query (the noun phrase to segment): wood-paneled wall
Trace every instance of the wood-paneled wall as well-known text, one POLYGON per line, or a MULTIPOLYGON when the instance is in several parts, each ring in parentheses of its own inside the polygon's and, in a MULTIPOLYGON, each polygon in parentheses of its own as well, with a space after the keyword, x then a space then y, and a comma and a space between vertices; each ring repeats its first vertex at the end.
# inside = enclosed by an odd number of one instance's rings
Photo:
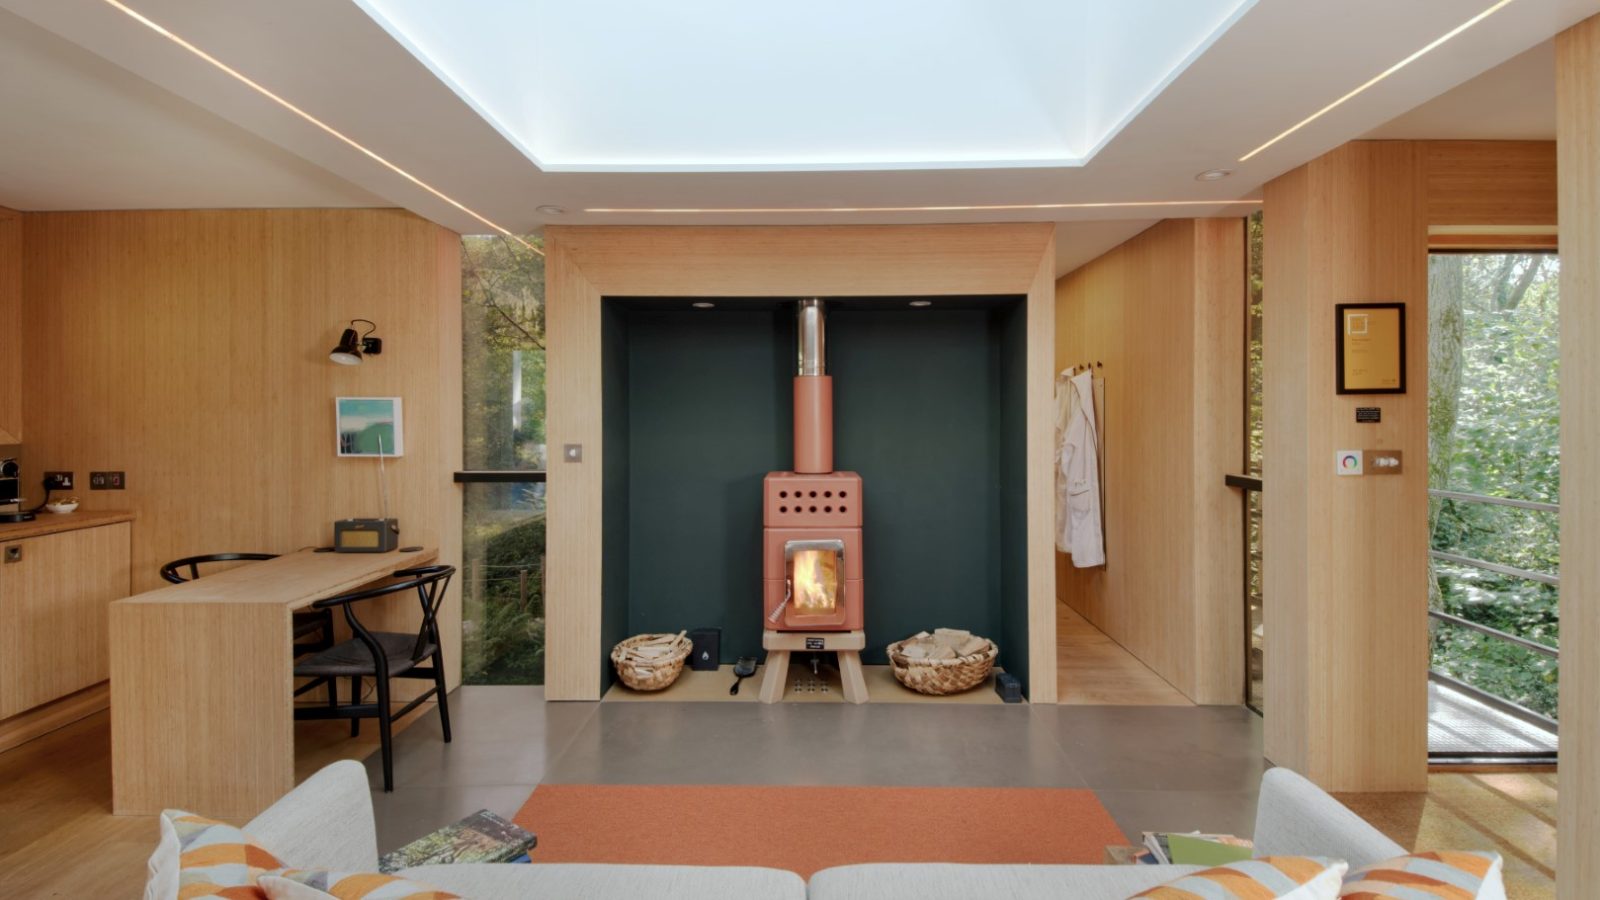
POLYGON ((1055 703, 1055 614, 1050 528, 1053 516, 1050 341, 1053 331, 1054 228, 1046 223, 956 226, 688 227, 550 227, 547 231, 548 436, 551 445, 584 444, 583 463, 552 463, 548 488, 547 698, 567 700, 599 700, 604 650, 601 646, 603 497, 601 299, 606 296, 917 296, 1003 294, 1028 296, 1027 420, 1028 628, 1031 701, 1055 703))
POLYGON ((1057 595, 1190 698, 1201 703, 1240 703, 1243 689, 1242 512, 1238 496, 1223 485, 1223 474, 1238 470, 1243 461, 1244 231, 1242 219, 1166 220, 1056 282, 1056 369, 1090 360, 1103 362, 1104 388, 1102 482, 1105 511, 1107 566, 1077 570, 1066 555, 1057 553, 1057 595))
MULTIPOLYGON (((451 480, 461 461, 461 330, 459 236, 411 214, 394 210, 253 210, 48 213, 24 214, 24 466, 31 479, 47 468, 75 471, 85 508, 133 508, 133 591, 158 587, 160 563, 184 555, 228 551, 284 552, 330 543, 334 518, 379 515, 377 461, 335 458, 334 402, 336 396, 398 396, 404 399, 405 457, 388 461, 391 512, 400 519, 403 543, 440 547, 442 561, 460 564, 461 491, 451 480), (375 320, 385 351, 356 368, 334 365, 327 356, 349 319, 375 320), (88 491, 89 470, 126 470, 126 491, 88 491)), ((459 676, 460 594, 454 592, 442 619, 453 681, 459 676)), ((396 604, 390 626, 411 622, 414 609, 396 604)))
POLYGON ((1265 367, 1264 533, 1266 650, 1265 751, 1271 761, 1294 768, 1331 791, 1422 790, 1427 772, 1427 289, 1428 203, 1426 148, 1415 142, 1357 142, 1343 146, 1269 183, 1265 188, 1264 327, 1265 367), (1408 393, 1401 395, 1337 395, 1334 382, 1335 304, 1353 301, 1400 301, 1407 304, 1408 393), (1342 478, 1333 474, 1336 449, 1396 449, 1405 453, 1406 470, 1399 476, 1342 478), (1356 424, 1356 406, 1382 407, 1381 424, 1356 424))
POLYGON ((1562 900, 1592 897, 1600 880, 1600 552, 1600 444, 1600 254, 1600 19, 1597 15, 1556 37, 1561 263, 1561 534, 1562 554, 1560 604, 1561 660, 1557 895, 1562 900))
POLYGON ((21 309, 22 287, 21 267, 22 247, 22 214, 0 207, 0 445, 16 444, 22 440, 22 360, 21 309))

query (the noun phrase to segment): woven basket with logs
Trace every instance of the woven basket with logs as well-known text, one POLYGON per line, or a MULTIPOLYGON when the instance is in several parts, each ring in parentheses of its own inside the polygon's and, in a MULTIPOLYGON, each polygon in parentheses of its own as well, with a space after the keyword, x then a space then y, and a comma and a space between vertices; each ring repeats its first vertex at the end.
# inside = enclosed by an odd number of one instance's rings
POLYGON ((937 696, 962 692, 981 685, 991 674, 999 648, 991 641, 962 630, 940 628, 931 633, 921 632, 905 640, 889 644, 887 652, 893 674, 902 685, 920 693, 937 696))
POLYGON ((677 634, 642 634, 623 640, 614 647, 610 657, 618 675, 626 686, 637 691, 656 691, 666 688, 676 681, 693 646, 684 631, 677 634))

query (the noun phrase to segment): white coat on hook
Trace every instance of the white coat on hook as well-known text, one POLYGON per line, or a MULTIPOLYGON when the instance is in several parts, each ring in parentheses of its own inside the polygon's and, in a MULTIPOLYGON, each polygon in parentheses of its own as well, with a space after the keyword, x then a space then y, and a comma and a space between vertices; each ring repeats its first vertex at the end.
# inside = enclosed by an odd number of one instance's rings
POLYGON ((1062 382, 1058 379, 1057 422, 1060 439, 1057 480, 1058 548, 1071 556, 1075 567, 1086 568, 1103 565, 1105 561, 1102 526, 1097 433, 1092 369, 1087 368, 1062 382))

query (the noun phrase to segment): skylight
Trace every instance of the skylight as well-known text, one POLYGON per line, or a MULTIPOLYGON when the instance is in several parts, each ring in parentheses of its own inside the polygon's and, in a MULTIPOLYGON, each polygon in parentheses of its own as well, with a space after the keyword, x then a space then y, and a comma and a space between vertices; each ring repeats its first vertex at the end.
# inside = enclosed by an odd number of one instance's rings
POLYGON ((353 0, 545 171, 784 171, 1078 166, 1086 162, 1176 76, 1254 4, 1255 0, 818 0, 803 4, 730 0, 574 2, 538 0, 353 0))

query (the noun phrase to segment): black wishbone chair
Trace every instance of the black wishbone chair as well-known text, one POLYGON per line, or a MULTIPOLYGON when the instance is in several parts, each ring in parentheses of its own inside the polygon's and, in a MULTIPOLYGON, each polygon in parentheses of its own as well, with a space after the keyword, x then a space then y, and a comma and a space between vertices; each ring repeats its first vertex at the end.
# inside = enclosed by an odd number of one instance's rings
POLYGON ((396 571, 393 575, 403 581, 313 602, 313 608, 329 610, 340 606, 354 637, 295 663, 294 676, 319 679, 351 678, 351 703, 342 705, 296 707, 295 719, 351 719, 351 735, 358 735, 361 718, 377 718, 379 723, 385 792, 393 791, 392 721, 402 717, 430 698, 436 699, 444 742, 451 742, 442 650, 435 618, 455 572, 454 566, 436 565, 396 571), (358 618, 354 608, 360 602, 415 589, 422 609, 422 623, 416 634, 370 631, 358 618), (434 685, 396 712, 391 709, 391 678, 429 679, 434 685), (362 703, 362 679, 371 676, 376 684, 376 703, 362 703))
MULTIPOLYGON (((295 656, 318 652, 332 647, 334 643, 333 619, 331 609, 308 609, 294 612, 292 620, 293 638, 293 652, 295 656)), ((178 584, 201 578, 201 566, 221 563, 270 560, 277 558, 276 554, 254 553, 218 553, 187 557, 169 562, 160 568, 160 576, 169 583, 178 584)), ((297 688, 293 695, 298 696, 323 685, 323 680, 313 680, 297 688)), ((328 682, 329 690, 333 690, 332 682, 328 682)))

